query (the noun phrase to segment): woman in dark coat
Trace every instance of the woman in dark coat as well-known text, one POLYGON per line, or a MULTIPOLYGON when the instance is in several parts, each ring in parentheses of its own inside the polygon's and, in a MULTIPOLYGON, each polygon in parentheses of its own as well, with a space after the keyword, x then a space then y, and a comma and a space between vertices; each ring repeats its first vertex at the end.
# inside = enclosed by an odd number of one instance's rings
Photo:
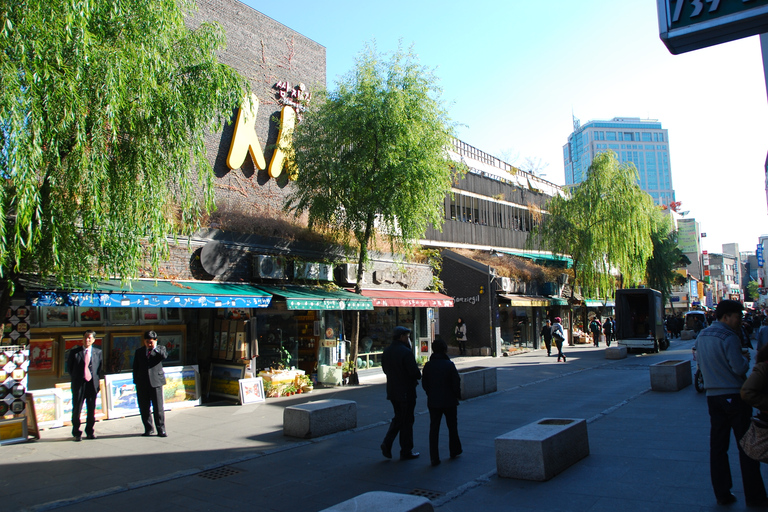
POLYGON ((545 325, 542 328, 540 334, 546 346, 547 356, 551 356, 552 340, 552 326, 551 322, 548 318, 545 325))
POLYGON ((431 465, 436 466, 440 463, 438 443, 440 426, 443 414, 445 415, 449 436, 449 449, 450 457, 454 458, 463 453, 457 427, 457 408, 460 396, 460 377, 454 364, 447 355, 447 345, 442 339, 438 338, 432 344, 433 353, 422 371, 422 385, 428 397, 428 406, 430 417, 430 425, 429 440, 431 465))

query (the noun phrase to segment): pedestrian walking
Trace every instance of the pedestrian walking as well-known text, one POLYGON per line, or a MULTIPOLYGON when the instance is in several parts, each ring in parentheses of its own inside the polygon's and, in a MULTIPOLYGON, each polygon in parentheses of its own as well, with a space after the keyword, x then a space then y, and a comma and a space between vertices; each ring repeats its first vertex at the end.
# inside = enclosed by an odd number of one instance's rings
POLYGON ((603 331, 605 335, 606 343, 607 346, 610 347, 613 335, 613 325, 612 321, 609 316, 603 324, 603 331))
POLYGON ((458 318, 457 323, 455 327, 455 333, 454 331, 455 338, 458 343, 460 351, 460 355, 465 355, 466 351, 467 332, 467 328, 465 323, 463 322, 462 318, 458 318))
POLYGON ((757 351, 761 350, 764 346, 768 346, 768 317, 763 319, 762 324, 757 333, 757 351))
POLYGON ((602 329, 601 324, 599 320, 599 317, 595 316, 592 320, 589 325, 589 329, 591 333, 593 338, 593 342, 595 347, 599 347, 599 337, 602 329))
POLYGON ((382 353, 382 368, 387 378, 387 398, 392 403, 394 415, 384 439, 380 447, 385 458, 392 458, 392 448, 395 438, 399 435, 400 449, 400 460, 408 460, 417 458, 421 454, 413 451, 413 434, 414 412, 416 404, 416 387, 421 375, 413 353, 409 337, 411 330, 400 325, 394 328, 392 343, 382 353))
POLYGON ((548 358, 551 354, 552 342, 552 325, 551 320, 547 319, 545 324, 540 331, 540 335, 544 342, 546 349, 548 358))
POLYGON ((427 395, 430 419, 429 444, 431 465, 436 466, 441 463, 439 455, 439 433, 443 415, 445 417, 449 438, 449 453, 451 458, 455 458, 463 452, 458 432, 457 419, 457 408, 459 404, 460 392, 460 379, 459 374, 454 364, 447 355, 447 345, 440 337, 432 343, 432 354, 423 369, 422 386, 427 395))
MULTIPOLYGON (((749 366, 749 352, 743 352, 740 334, 743 307, 740 302, 732 300, 721 300, 716 309, 716 322, 698 334, 695 344, 697 363, 701 370, 706 387, 707 401, 710 419, 710 477, 718 505, 726 505, 736 501, 736 497, 731 493, 732 481, 728 452, 731 430, 738 442, 749 428, 752 414, 752 407, 741 399, 741 391, 749 366)), ((748 457, 737 443, 742 481, 747 506, 768 506, 768 501, 760 470, 760 463, 748 457)))
POLYGON ((552 338, 558 351, 558 357, 557 361, 560 362, 561 360, 566 363, 566 357, 562 350, 563 344, 565 337, 563 328, 561 324, 561 318, 556 316, 555 322, 552 326, 552 338))

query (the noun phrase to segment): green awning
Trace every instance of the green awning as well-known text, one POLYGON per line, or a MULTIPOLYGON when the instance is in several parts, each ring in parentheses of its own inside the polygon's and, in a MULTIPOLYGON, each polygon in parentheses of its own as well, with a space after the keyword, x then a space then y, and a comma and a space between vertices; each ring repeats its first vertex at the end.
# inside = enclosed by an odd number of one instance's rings
POLYGON ((566 306, 568 305, 568 301, 566 299, 554 297, 549 297, 550 304, 554 306, 566 306))
POLYGON ((535 262, 540 264, 553 263, 557 263, 564 266, 564 268, 570 268, 573 266, 573 262, 572 258, 553 254, 528 252, 526 251, 518 251, 500 250, 497 252, 510 255, 533 260, 535 262))
POLYGON ((274 286, 258 285, 261 289, 274 296, 284 299, 289 310, 373 310, 373 305, 371 299, 360 295, 344 291, 330 291, 316 287, 293 285, 274 286))
POLYGON ((603 302, 599 300, 585 299, 584 302, 586 307, 603 307, 604 303, 603 302))
POLYGON ((119 280, 98 281, 92 289, 84 287, 80 289, 57 290, 45 289, 45 285, 35 284, 26 287, 28 302, 34 306, 60 306, 73 305, 81 307, 155 307, 178 308, 215 308, 219 307, 242 308, 267 308, 271 300, 271 295, 249 284, 239 283, 199 281, 177 281, 140 279, 130 281, 124 287, 119 280))

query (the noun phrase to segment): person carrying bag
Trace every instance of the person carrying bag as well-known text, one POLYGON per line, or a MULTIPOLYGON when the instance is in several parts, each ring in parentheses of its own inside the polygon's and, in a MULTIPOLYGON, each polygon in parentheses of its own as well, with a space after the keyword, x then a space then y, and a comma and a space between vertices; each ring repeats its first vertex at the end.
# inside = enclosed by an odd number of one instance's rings
POLYGON ((757 416, 753 417, 749 428, 739 442, 742 450, 751 458, 768 464, 768 347, 763 347, 758 352, 755 365, 750 375, 743 385, 740 393, 743 401, 760 411, 757 416))

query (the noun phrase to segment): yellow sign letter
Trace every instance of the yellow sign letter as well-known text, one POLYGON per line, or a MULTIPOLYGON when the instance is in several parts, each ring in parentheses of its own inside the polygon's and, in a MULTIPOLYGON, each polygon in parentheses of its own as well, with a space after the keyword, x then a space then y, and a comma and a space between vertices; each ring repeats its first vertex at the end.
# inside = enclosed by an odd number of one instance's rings
POLYGON ((266 163, 263 151, 260 145, 255 128, 255 124, 259 105, 259 101, 256 95, 252 94, 250 99, 245 98, 243 104, 239 110, 229 153, 227 159, 227 164, 230 169, 236 169, 241 167, 245 160, 246 154, 250 151, 251 157, 257 169, 261 170, 266 168, 266 163))

